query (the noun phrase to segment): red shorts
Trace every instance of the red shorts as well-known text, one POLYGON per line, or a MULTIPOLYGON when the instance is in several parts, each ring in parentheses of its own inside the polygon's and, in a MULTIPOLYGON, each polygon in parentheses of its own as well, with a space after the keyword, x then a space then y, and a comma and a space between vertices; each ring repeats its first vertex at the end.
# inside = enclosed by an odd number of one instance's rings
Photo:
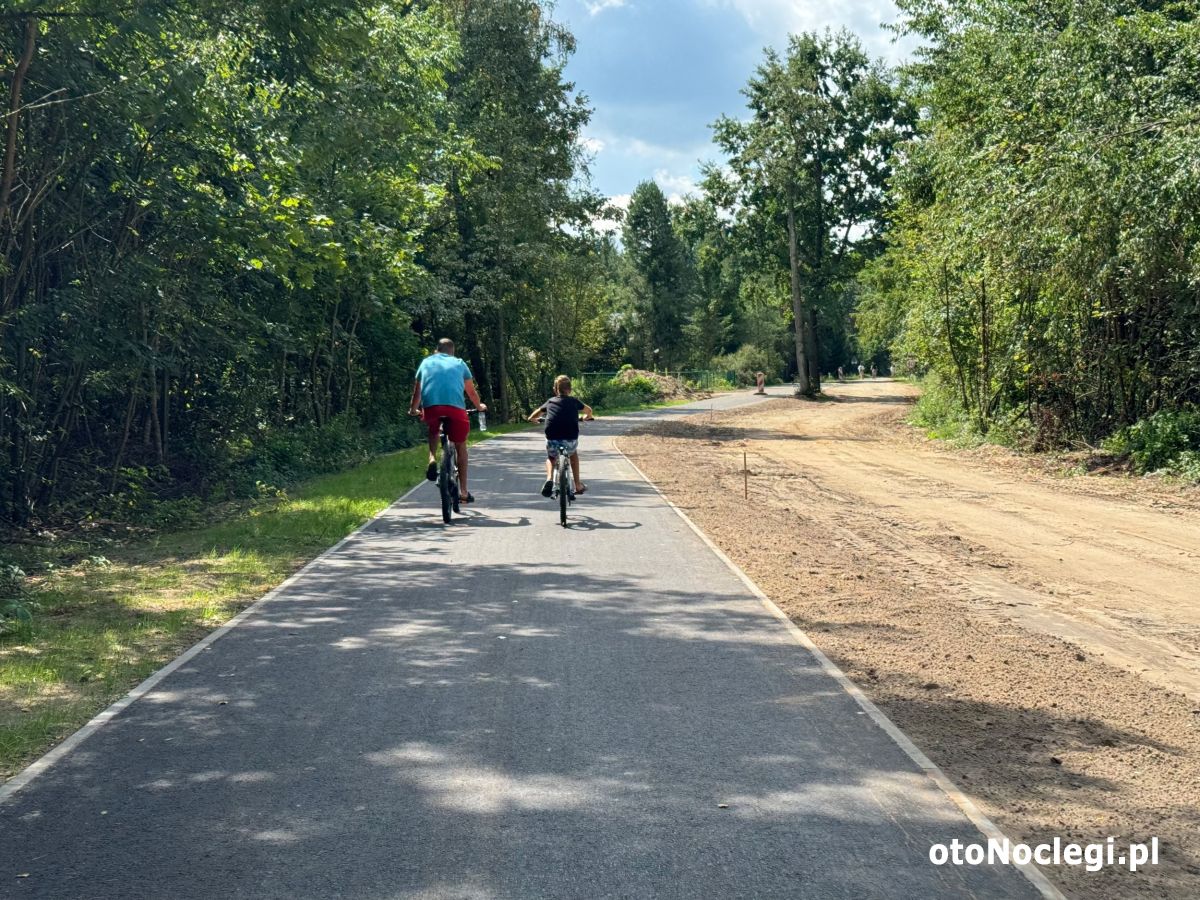
POLYGON ((424 408, 423 413, 423 421, 428 425, 430 433, 436 435, 438 431, 441 417, 447 419, 447 433, 449 440, 453 443, 461 443, 467 440, 470 429, 470 425, 467 412, 464 408, 444 405, 436 405, 424 408))

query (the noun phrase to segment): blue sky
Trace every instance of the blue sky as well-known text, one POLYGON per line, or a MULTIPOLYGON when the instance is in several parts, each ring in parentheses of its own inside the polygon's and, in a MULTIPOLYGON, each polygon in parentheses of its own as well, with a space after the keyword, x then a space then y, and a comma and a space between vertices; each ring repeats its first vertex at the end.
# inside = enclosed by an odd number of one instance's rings
POLYGON ((859 35, 870 53, 896 62, 903 54, 879 24, 896 20, 892 0, 845 0, 836 6, 811 0, 558 0, 554 17, 569 26, 579 44, 566 72, 595 109, 585 140, 595 157, 591 167, 595 189, 622 202, 639 182, 653 177, 670 197, 688 193, 698 179, 701 161, 719 159, 708 127, 720 114, 741 115, 745 106, 740 91, 760 61, 764 46, 784 47, 789 32, 846 26, 859 35))

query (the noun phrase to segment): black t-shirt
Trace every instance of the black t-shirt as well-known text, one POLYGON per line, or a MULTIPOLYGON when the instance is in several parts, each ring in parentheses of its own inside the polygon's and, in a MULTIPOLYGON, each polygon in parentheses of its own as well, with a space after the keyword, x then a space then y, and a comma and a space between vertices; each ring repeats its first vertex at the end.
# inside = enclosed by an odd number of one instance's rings
POLYGON ((545 403, 545 437, 550 440, 577 440, 579 436, 579 413, 583 411, 584 404, 573 396, 554 396, 545 403))

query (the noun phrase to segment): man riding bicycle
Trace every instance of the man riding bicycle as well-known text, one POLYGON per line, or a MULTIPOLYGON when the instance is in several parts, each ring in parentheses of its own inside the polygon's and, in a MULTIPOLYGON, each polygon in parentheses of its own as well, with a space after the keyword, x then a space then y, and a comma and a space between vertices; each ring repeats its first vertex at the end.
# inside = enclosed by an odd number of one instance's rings
POLYGON ((445 418, 447 438, 455 445, 460 486, 461 503, 473 503, 475 498, 468 492, 468 457, 467 442, 470 426, 464 400, 464 393, 482 413, 488 409, 478 395, 470 369, 465 362, 455 356, 455 346, 452 340, 444 338, 438 341, 436 353, 424 359, 417 370, 409 409, 410 415, 422 415, 428 429, 429 461, 425 476, 431 481, 437 481, 437 455, 441 420, 445 418))

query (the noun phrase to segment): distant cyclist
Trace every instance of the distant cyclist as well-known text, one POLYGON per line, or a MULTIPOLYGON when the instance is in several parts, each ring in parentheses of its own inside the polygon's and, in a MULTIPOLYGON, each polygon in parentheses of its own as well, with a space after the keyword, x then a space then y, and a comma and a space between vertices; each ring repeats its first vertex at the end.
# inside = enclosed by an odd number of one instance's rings
POLYGON ((409 411, 412 416, 423 412, 423 420, 428 428, 429 461, 425 477, 432 482, 437 480, 437 456, 441 418, 447 419, 447 438, 456 446, 461 503, 472 503, 475 499, 468 490, 468 458, 467 441, 470 425, 464 400, 464 393, 481 412, 486 412, 487 407, 479 398, 470 369, 465 362, 455 356, 455 343, 446 337, 438 341, 436 353, 425 358, 417 369, 409 411))

